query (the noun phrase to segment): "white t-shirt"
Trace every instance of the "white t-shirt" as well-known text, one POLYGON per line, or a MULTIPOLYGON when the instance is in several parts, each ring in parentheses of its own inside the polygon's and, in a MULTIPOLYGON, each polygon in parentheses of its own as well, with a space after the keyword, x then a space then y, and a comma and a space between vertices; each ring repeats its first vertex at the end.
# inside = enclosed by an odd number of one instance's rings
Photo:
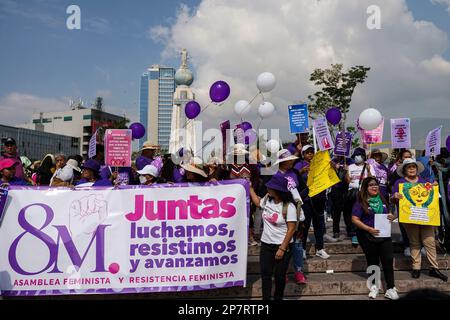
MULTIPOLYGON (((348 172, 351 179, 351 181, 349 185, 349 190, 352 189, 359 189, 360 181, 361 174, 364 167, 364 165, 359 166, 355 164, 352 164, 348 166, 348 172)), ((365 171, 363 177, 363 179, 367 177, 368 175, 368 166, 366 165, 365 171)), ((375 177, 375 172, 372 166, 370 166, 370 170, 371 174, 375 177)))
MULTIPOLYGON (((279 245, 283 242, 287 232, 287 225, 282 213, 283 203, 275 204, 272 200, 267 200, 266 204, 262 208, 263 228, 263 232, 261 237, 261 241, 268 244, 275 244, 279 245)), ((297 215, 295 206, 291 202, 287 209, 287 222, 297 222, 297 215)), ((291 243, 294 241, 291 239, 291 243)))

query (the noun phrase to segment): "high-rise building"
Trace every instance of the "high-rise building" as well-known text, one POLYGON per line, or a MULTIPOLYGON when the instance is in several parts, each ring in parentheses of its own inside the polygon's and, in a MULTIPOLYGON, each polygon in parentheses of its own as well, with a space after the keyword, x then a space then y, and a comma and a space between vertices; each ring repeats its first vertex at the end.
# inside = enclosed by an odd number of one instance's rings
POLYGON ((152 65, 147 71, 142 74, 140 84, 140 121, 144 126, 146 130, 146 135, 140 141, 140 147, 144 141, 149 140, 160 145, 163 150, 168 150, 171 130, 171 120, 173 104, 173 94, 175 90, 175 68, 164 67, 157 65, 152 65))

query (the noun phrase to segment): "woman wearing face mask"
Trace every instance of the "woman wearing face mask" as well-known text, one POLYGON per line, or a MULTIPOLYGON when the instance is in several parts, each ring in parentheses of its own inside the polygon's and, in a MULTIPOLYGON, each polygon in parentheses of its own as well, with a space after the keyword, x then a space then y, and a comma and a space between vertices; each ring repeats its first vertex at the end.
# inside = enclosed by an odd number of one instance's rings
POLYGON ((157 183, 158 171, 158 170, 155 166, 151 165, 146 165, 142 170, 136 171, 139 175, 140 186, 141 185, 151 185, 157 183))
POLYGON ((349 186, 347 193, 346 200, 344 206, 344 218, 351 223, 345 224, 347 225, 347 236, 350 237, 353 245, 358 245, 358 240, 355 231, 356 231, 355 227, 351 222, 352 213, 352 209, 357 199, 357 195, 359 191, 362 182, 364 178, 370 177, 374 177, 375 173, 371 165, 366 163, 366 153, 364 149, 360 148, 356 148, 353 153, 351 157, 355 163, 348 165, 345 179, 349 186))
MULTIPOLYGON (((423 245, 426 251, 426 255, 431 267, 429 274, 430 276, 435 277, 447 282, 448 277, 439 271, 438 266, 435 239, 435 226, 421 225, 407 223, 409 224, 404 224, 410 243, 410 248, 413 268, 412 275, 413 278, 419 278, 421 270, 421 246, 423 245)), ((406 183, 426 183, 426 181, 418 175, 425 169, 421 162, 417 162, 414 158, 408 158, 397 169, 397 174, 401 177, 396 183, 393 188, 393 201, 397 202, 404 197, 399 192, 399 184, 406 183)))

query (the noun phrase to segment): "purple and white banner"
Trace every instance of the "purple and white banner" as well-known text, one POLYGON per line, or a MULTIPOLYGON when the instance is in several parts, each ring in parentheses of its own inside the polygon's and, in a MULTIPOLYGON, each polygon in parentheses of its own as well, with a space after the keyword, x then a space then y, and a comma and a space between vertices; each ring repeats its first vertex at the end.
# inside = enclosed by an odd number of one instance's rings
POLYGON ((391 147, 394 148, 407 148, 407 149, 411 148, 411 141, 410 122, 410 118, 401 118, 397 119, 391 119, 391 147))
POLYGON ((246 285, 249 200, 248 183, 244 180, 234 180, 217 183, 158 185, 154 187, 126 186, 115 189, 103 187, 91 187, 73 190, 66 188, 10 187, 4 217, 0 227, 0 289, 3 295, 40 295, 157 292, 201 290, 246 285))
POLYGON ((315 132, 316 140, 320 150, 323 151, 331 149, 335 148, 334 147, 334 142, 332 138, 328 127, 326 118, 321 118, 314 120, 313 124, 315 132))
POLYGON ((427 134, 425 152, 426 152, 425 156, 436 156, 440 154, 441 140, 441 134, 442 126, 432 130, 427 134))

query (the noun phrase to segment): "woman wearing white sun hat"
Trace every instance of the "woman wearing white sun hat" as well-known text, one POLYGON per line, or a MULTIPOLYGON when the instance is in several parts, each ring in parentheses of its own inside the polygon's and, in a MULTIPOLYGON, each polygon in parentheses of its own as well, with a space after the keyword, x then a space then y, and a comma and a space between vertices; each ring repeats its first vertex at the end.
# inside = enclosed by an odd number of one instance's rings
MULTIPOLYGON (((435 227, 433 226, 405 223, 404 225, 410 242, 410 246, 412 263, 412 278, 419 278, 421 270, 421 246, 423 245, 426 251, 426 255, 431 267, 429 271, 429 275, 440 279, 447 283, 448 276, 440 272, 437 260, 435 237, 435 227)), ((426 183, 426 181, 418 175, 425 169, 422 163, 413 158, 409 158, 404 160, 402 164, 397 167, 397 174, 402 178, 396 181, 392 191, 392 200, 397 202, 404 197, 399 192, 399 184, 405 184, 426 183)), ((402 209, 399 205, 399 215, 402 209)), ((432 186, 430 183, 430 189, 432 186)))

